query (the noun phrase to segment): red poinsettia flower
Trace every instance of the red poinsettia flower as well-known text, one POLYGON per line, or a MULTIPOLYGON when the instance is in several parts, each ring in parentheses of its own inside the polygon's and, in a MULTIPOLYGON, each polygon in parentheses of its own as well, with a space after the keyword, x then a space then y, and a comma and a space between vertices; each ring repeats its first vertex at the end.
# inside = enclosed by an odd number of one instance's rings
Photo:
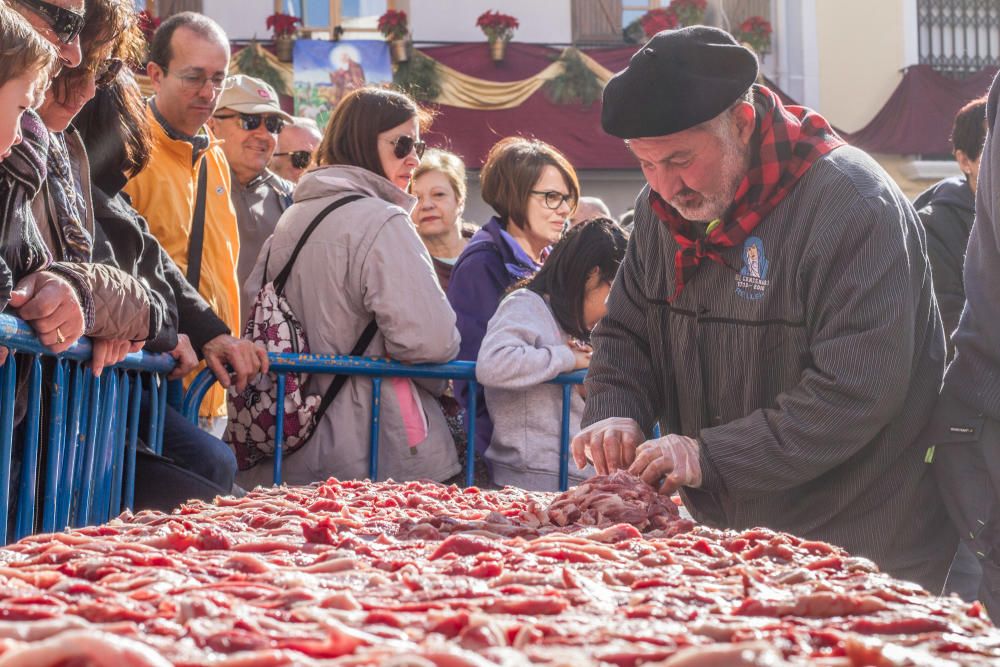
POLYGON ((702 23, 707 6, 707 0, 672 0, 669 6, 669 10, 673 12, 681 26, 688 26, 702 23))
POLYGON ((267 17, 266 22, 266 27, 272 30, 275 37, 286 36, 293 35, 296 31, 296 25, 301 23, 301 18, 287 14, 277 13, 267 17))
POLYGON ((147 42, 151 42, 155 32, 161 23, 163 19, 153 16, 148 10, 144 10, 138 13, 137 19, 138 25, 147 42))
POLYGON ((676 29, 679 25, 678 17, 671 8, 657 8, 646 12, 640 19, 640 24, 647 38, 650 38, 656 34, 664 30, 676 29))
POLYGON ((377 27, 386 39, 393 40, 404 39, 408 32, 408 18, 405 11, 388 9, 383 15, 379 17, 377 27))
POLYGON ((489 41, 494 41, 498 40, 509 41, 512 37, 515 29, 519 28, 519 22, 515 17, 495 11, 487 11, 478 17, 476 24, 486 35, 489 41))
POLYGON ((742 22, 736 35, 737 39, 742 42, 749 44, 757 53, 761 54, 769 52, 771 44, 771 36, 773 29, 770 22, 760 16, 751 16, 742 22))

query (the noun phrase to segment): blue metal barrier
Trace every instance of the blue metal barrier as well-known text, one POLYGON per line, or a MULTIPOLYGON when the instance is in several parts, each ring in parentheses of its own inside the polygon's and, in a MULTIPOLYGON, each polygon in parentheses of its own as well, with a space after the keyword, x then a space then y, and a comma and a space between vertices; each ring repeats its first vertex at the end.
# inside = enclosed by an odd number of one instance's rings
POLYGON ((175 367, 173 358, 165 354, 130 354, 118 365, 104 369, 100 378, 94 377, 87 366, 91 356, 91 343, 84 338, 63 354, 56 356, 39 342, 28 325, 12 315, 0 314, 0 345, 12 351, 0 371, 0 513, 0 545, 37 531, 50 532, 64 528, 104 522, 133 504, 135 453, 138 435, 140 403, 144 381, 150 389, 153 408, 147 442, 156 451, 162 451, 164 403, 167 394, 166 375, 175 367), (18 396, 18 363, 28 363, 23 396, 18 396), (22 420, 15 426, 15 415, 19 402, 26 406, 22 420), (11 511, 11 498, 17 498, 16 512, 11 511))
MULTIPOLYGON (((476 393, 475 364, 466 360, 434 365, 413 365, 380 359, 344 356, 322 355, 270 354, 271 372, 277 375, 277 405, 283 405, 286 373, 335 374, 372 377, 372 417, 370 433, 369 475, 373 480, 378 478, 378 460, 382 379, 389 377, 462 380, 468 383, 466 464, 465 477, 466 485, 471 486, 474 482, 476 393)), ((563 386, 563 405, 561 422, 559 474, 561 490, 568 488, 570 429, 570 400, 573 385, 582 384, 586 372, 581 370, 559 376, 549 382, 563 386)), ((189 387, 184 399, 182 411, 186 418, 197 424, 198 410, 205 395, 217 379, 210 370, 204 369, 189 387)), ((279 410, 275 426, 276 436, 274 463, 274 484, 280 484, 282 477, 281 443, 283 436, 283 411, 279 410)))

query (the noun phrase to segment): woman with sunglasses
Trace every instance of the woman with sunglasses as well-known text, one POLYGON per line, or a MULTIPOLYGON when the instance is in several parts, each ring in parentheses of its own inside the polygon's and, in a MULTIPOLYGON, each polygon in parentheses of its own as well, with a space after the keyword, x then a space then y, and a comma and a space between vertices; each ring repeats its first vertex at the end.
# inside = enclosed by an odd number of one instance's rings
POLYGON ((162 299, 136 279, 112 266, 92 262, 94 221, 88 156, 81 140, 71 123, 99 87, 109 84, 121 69, 123 60, 138 57, 138 32, 133 5, 127 0, 87 0, 85 18, 80 37, 82 60, 78 67, 61 71, 48 90, 38 112, 49 133, 46 183, 32 206, 39 231, 55 259, 68 263, 65 273, 73 281, 81 284, 93 297, 86 310, 90 324, 86 333, 94 338, 93 371, 98 375, 104 367, 119 362, 130 350, 137 351, 147 339, 156 335, 165 318, 166 306, 162 299))
MULTIPOLYGON (((498 213, 475 234, 458 259, 452 273, 447 295, 457 317, 461 340, 460 360, 476 361, 489 321, 510 286, 531 276, 539 270, 548 247, 559 240, 576 206, 580 190, 575 170, 565 157, 552 146, 541 141, 510 137, 499 141, 490 151, 480 174, 482 199, 498 213)), ((478 390, 476 422, 476 451, 481 457, 490 443, 492 426, 481 384, 478 390)), ((467 405, 467 383, 456 381, 455 387, 462 405, 467 405)))
MULTIPOLYGON (((396 91, 366 87, 351 92, 337 104, 317 152, 317 166, 305 174, 295 189, 293 205, 282 215, 270 240, 262 250, 243 296, 252 301, 265 281, 273 280, 288 262, 308 227, 319 220, 294 262, 283 294, 302 326, 312 353, 346 355, 358 348, 364 356, 388 357, 408 363, 444 363, 454 358, 460 343, 453 312, 437 283, 430 258, 409 217, 417 201, 406 191, 425 147, 419 136, 427 115, 407 96, 396 91), (319 215, 332 204, 351 196, 361 196, 326 215, 319 215), (378 329, 371 335, 373 321, 378 329)), ((456 452, 444 417, 434 397, 444 389, 444 383, 386 379, 382 391, 378 478, 408 480, 427 478, 442 482, 459 472, 456 452)), ((369 425, 371 414, 371 379, 350 376, 319 421, 309 442, 282 461, 284 482, 304 485, 333 476, 343 479, 369 476, 369 425)), ((272 482, 272 465, 258 465, 240 473, 238 483, 246 488, 272 482)), ((334 378, 313 374, 302 388, 306 395, 324 395, 334 378)))

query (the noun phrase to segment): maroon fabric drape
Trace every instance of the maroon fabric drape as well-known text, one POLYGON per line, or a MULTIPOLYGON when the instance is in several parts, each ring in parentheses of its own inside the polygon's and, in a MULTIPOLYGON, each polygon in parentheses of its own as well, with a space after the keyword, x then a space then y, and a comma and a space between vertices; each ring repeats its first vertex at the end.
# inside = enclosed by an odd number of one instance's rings
POLYGON ((862 129, 844 137, 851 143, 869 152, 896 154, 947 154, 951 152, 950 135, 955 114, 967 102, 985 94, 997 72, 997 68, 986 68, 964 79, 951 78, 937 72, 927 65, 916 65, 908 68, 898 86, 878 114, 862 129))

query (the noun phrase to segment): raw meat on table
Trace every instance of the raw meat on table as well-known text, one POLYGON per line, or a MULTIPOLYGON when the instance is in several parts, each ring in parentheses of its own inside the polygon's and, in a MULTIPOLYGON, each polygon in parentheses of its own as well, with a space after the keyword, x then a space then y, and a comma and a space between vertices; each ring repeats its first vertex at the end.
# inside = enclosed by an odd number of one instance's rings
POLYGON ((618 474, 594 479, 561 495, 507 489, 491 492, 432 484, 329 480, 312 486, 258 489, 244 498, 187 503, 170 515, 152 512, 128 513, 105 525, 28 538, 0 550, 0 667, 90 665, 261 667, 274 665, 427 667, 572 665, 703 667, 713 665, 1000 665, 1000 635, 977 606, 932 596, 914 584, 895 580, 837 547, 767 530, 719 531, 681 519, 674 505, 631 476, 618 474))

